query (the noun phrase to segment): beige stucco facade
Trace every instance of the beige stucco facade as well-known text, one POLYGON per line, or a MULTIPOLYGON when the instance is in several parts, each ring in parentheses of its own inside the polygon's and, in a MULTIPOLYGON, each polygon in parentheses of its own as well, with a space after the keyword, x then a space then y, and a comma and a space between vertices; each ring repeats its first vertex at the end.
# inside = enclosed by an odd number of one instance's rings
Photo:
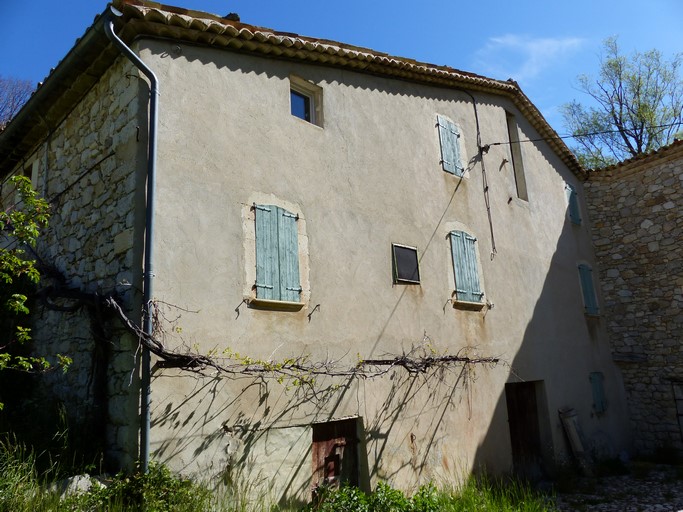
MULTIPOLYGON (((176 371, 157 371, 153 381, 153 453, 179 468, 247 471, 268 480, 276 498, 293 491, 304 497, 310 484, 311 423, 356 416, 363 419, 369 475, 409 489, 430 479, 449 480, 481 464, 496 472, 513 469, 504 391, 506 383, 536 381, 546 402, 538 404, 545 454, 561 463, 569 458, 557 409, 575 407, 589 446, 603 456, 614 456, 626 446, 622 384, 605 340, 602 320, 585 316, 576 264, 583 261, 594 264, 587 223, 575 227, 568 221, 565 182, 580 190, 579 180, 541 143, 522 144, 529 201, 518 199, 507 145, 493 145, 484 156, 491 213, 490 227, 477 152, 474 105, 468 93, 332 69, 165 42, 143 41, 141 55, 161 79, 165 97, 180 100, 162 109, 158 196, 156 295, 161 301, 194 311, 177 320, 182 333, 168 338, 171 346, 198 346, 201 353, 227 349, 272 362, 303 355, 353 365, 357 360, 402 353, 426 344, 441 355, 463 353, 501 358, 500 365, 472 367, 468 379, 457 367, 414 377, 399 369, 376 379, 327 379, 318 384, 324 400, 316 400, 308 391, 266 379, 193 378, 176 371), (253 203, 278 204, 300 215, 300 266, 305 307, 298 311, 266 311, 246 306, 254 281, 253 203), (459 228, 477 237, 484 300, 492 305, 477 311, 453 308, 454 277, 448 232, 459 228), (290 75, 307 79, 323 88, 324 127, 319 127, 291 115, 289 105, 290 75), (462 179, 441 170, 436 114, 447 116, 459 125, 468 169, 462 179), (392 284, 391 243, 418 248, 421 285, 392 284), (602 416, 593 415, 589 373, 604 372, 609 406, 602 416)), ((506 113, 518 114, 509 100, 474 93, 483 144, 507 142, 506 113)), ((540 136, 519 117, 520 139, 536 139, 540 136)))
MULTIPOLYGON (((357 471, 361 487, 373 486, 381 479, 408 491, 427 481, 452 482, 479 468, 498 473, 515 469, 539 476, 572 459, 557 410, 574 408, 586 450, 598 457, 613 457, 629 447, 626 404, 620 373, 612 361, 603 318, 585 315, 577 264, 595 265, 586 213, 578 226, 567 215, 566 183, 574 187, 583 206, 581 183, 556 149, 540 139, 548 136, 511 95, 473 85, 445 86, 331 65, 318 65, 296 58, 282 59, 168 39, 138 38, 134 50, 159 78, 161 91, 156 199, 154 293, 159 309, 158 334, 168 349, 255 360, 277 362, 304 356, 311 362, 334 361, 337 368, 350 368, 362 360, 412 353, 498 359, 498 364, 449 364, 414 375, 399 366, 373 378, 317 376, 314 384, 272 374, 257 376, 206 370, 204 374, 154 365, 152 376, 151 457, 199 478, 252 482, 254 492, 274 501, 309 498, 312 484, 312 425, 353 418, 358 429, 357 471), (302 306, 297 310, 253 306, 256 269, 254 204, 278 205, 297 216, 298 254, 302 306), (483 297, 479 307, 465 307, 457 301, 449 232, 456 230, 476 236, 476 258, 483 297), (291 76, 308 81, 322 90, 322 127, 290 114, 291 76), (459 127, 463 178, 442 170, 437 114, 459 127), (395 284, 392 272, 392 243, 417 248, 420 284, 395 284), (518 197, 506 118, 513 115, 519 131, 520 145, 528 201, 518 197), (596 412, 589 374, 603 374, 606 410, 596 412), (510 429, 524 430, 529 420, 537 431, 531 438, 515 439, 510 429)), ((116 156, 116 169, 128 174, 132 189, 117 186, 104 171, 88 185, 113 198, 128 194, 133 208, 106 225, 99 222, 84 231, 108 230, 125 252, 103 271, 114 287, 130 282, 132 289, 141 289, 144 225, 145 83, 129 77, 133 72, 121 57, 112 66, 115 97, 129 95, 137 107, 103 115, 104 126, 92 129, 98 141, 114 130, 107 142, 116 156)), ((61 241, 50 239, 48 252, 56 258, 75 253, 82 265, 64 265, 63 271, 80 289, 94 291, 106 286, 89 269, 108 256, 80 247, 68 250, 62 245, 76 236, 65 230, 61 241)), ((59 162, 51 155, 85 138, 62 127, 89 119, 77 110, 68 115, 47 144, 47 181, 78 176, 79 165, 59 162)), ((138 384, 131 379, 122 404, 109 403, 109 417, 123 410, 129 421, 107 448, 131 456, 138 447, 130 434, 139 424, 128 395, 138 384)), ((96 193, 88 203, 71 209, 76 220, 103 216, 96 193)), ((101 87, 89 90, 78 105, 89 105, 102 94, 101 87)), ((66 215, 59 213, 50 230, 59 234, 66 215)), ((126 303, 133 317, 139 296, 126 303)), ((115 337, 118 350, 135 350, 115 337)), ((75 190, 72 205, 84 194, 75 190)))

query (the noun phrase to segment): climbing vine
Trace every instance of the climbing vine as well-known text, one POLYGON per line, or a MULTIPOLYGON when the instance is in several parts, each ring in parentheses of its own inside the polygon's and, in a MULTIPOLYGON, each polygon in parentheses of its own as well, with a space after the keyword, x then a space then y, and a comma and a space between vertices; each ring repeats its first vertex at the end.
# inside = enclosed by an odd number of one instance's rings
MULTIPOLYGON (((433 349, 426 334, 423 344, 399 355, 387 355, 383 357, 363 359, 359 354, 354 364, 346 363, 339 359, 312 360, 310 356, 304 355, 275 361, 258 359, 243 355, 229 348, 222 351, 214 350, 205 355, 192 350, 181 351, 168 349, 161 339, 158 324, 154 334, 149 334, 129 318, 113 297, 107 297, 104 305, 113 310, 125 328, 137 338, 142 345, 159 358, 158 366, 165 368, 178 368, 199 373, 210 372, 236 375, 271 376, 281 382, 285 379, 292 379, 294 385, 305 384, 314 385, 316 377, 356 377, 365 379, 379 377, 397 369, 406 371, 410 374, 424 374, 432 370, 440 369, 453 365, 460 365, 467 368, 477 365, 494 366, 502 361, 497 357, 479 357, 472 347, 465 347, 456 354, 439 354, 433 349)), ((152 310, 157 310, 157 304, 153 304, 152 310)))

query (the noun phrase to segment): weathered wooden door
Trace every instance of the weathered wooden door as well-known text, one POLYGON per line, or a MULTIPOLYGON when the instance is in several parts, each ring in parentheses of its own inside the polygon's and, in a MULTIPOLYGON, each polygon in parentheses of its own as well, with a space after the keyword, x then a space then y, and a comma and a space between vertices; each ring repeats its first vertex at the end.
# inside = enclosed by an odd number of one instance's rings
POLYGON ((357 419, 335 421, 313 425, 312 455, 313 473, 313 488, 324 485, 331 486, 338 486, 343 483, 357 486, 359 478, 357 419))
POLYGON ((520 477, 531 480, 536 480, 542 477, 542 450, 536 388, 536 382, 507 383, 505 389, 512 454, 514 472, 520 477))

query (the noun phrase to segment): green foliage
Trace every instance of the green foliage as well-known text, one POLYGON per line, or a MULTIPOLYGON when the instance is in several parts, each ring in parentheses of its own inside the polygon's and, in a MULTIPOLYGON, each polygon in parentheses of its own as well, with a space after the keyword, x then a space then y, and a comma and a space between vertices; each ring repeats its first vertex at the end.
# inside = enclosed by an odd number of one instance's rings
POLYGON ((409 510, 411 503, 400 490, 395 489, 383 482, 379 482, 376 489, 369 497, 369 506, 370 510, 391 512, 409 510))
MULTIPOLYGON (((269 510, 264 501, 252 502, 248 485, 238 493, 247 493, 240 496, 217 494, 206 486, 174 475, 164 465, 151 463, 147 474, 138 473, 131 475, 121 473, 99 485, 96 481, 89 491, 60 497, 51 481, 62 472, 56 463, 41 475, 37 470, 35 456, 17 443, 0 440, 0 512, 201 512, 250 512, 254 510, 269 510)), ((321 488, 315 501, 303 507, 270 507, 270 512, 301 510, 308 512, 449 512, 552 512, 557 510, 550 499, 532 491, 526 486, 515 481, 493 481, 483 477, 469 479, 460 489, 438 488, 432 483, 421 486, 411 498, 381 481, 369 496, 356 487, 344 486, 339 489, 321 488)))
POLYGON ((576 145, 573 149, 584 167, 595 168, 606 166, 642 153, 650 152, 670 143, 683 126, 683 80, 680 75, 680 69, 683 64, 683 54, 677 54, 668 62, 657 49, 643 53, 635 52, 630 58, 621 54, 615 37, 604 41, 604 54, 601 59, 598 78, 585 75, 578 76, 578 89, 588 95, 593 106, 587 106, 575 101, 563 105, 564 126, 576 137, 576 145))
POLYGON ((13 439, 5 439, 0 442, 0 512, 35 512, 51 510, 57 510, 58 496, 44 490, 41 485, 35 462, 35 456, 13 439))
MULTIPOLYGON (((39 281, 40 275, 34 261, 26 249, 35 247, 40 231, 46 227, 49 219, 49 205, 44 199, 40 198, 32 187, 30 180, 24 176, 14 176, 9 181, 15 188, 3 196, 5 200, 10 199, 16 203, 0 208, 0 352, 0 370, 10 369, 28 372, 42 372, 51 368, 52 364, 45 358, 17 354, 17 348, 27 343, 31 338, 31 329, 25 325, 29 311, 28 302, 28 290, 39 281)), ((57 365, 65 370, 71 362, 67 356, 57 355, 57 365)))
POLYGON ((176 477, 163 465, 150 462, 149 471, 145 474, 139 472, 130 476, 119 474, 105 486, 94 486, 89 492, 71 497, 66 500, 67 509, 76 512, 94 512, 102 510, 138 510, 142 512, 187 511, 203 511, 211 509, 212 493, 205 487, 195 484, 190 480, 176 477))
POLYGON ((332 512, 370 512, 374 509, 370 509, 368 496, 362 491, 356 487, 347 486, 343 486, 338 489, 334 489, 324 486, 319 488, 314 502, 303 509, 307 511, 332 512))
POLYGON ((303 509, 308 512, 336 512, 340 511, 369 512, 472 512, 477 511, 506 512, 551 512, 556 508, 543 496, 534 492, 526 486, 515 481, 506 482, 494 481, 482 477, 471 479, 459 490, 439 489, 432 483, 421 486, 412 497, 407 497, 400 491, 392 488, 384 483, 379 483, 375 491, 368 496, 356 488, 344 486, 337 490, 321 488, 316 501, 303 509))
POLYGON ((432 483, 421 487, 418 491, 412 498, 411 508, 409 510, 416 512, 437 512, 441 510, 440 505, 443 502, 447 502, 450 496, 444 493, 440 493, 432 483))

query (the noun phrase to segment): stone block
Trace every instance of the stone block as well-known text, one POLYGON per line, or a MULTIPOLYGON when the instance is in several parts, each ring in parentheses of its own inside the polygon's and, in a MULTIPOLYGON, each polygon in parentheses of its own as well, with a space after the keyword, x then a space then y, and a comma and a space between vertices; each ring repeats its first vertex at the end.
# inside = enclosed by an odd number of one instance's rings
POLYGON ((132 248, 134 237, 134 233, 133 229, 127 229, 115 236, 114 241, 114 254, 120 254, 132 248))

